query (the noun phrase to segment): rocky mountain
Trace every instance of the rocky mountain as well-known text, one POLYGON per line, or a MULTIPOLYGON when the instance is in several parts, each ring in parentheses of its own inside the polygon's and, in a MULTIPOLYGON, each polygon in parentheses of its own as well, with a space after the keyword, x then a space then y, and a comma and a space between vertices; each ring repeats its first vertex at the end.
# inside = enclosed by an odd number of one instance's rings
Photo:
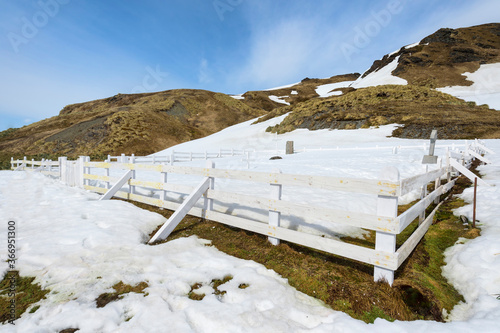
MULTIPOLYGON (((472 138, 500 138, 500 112, 485 104, 479 105, 473 100, 483 100, 476 98, 466 101, 442 92, 438 90, 454 93, 452 87, 466 87, 475 84, 487 88, 488 99, 497 101, 496 106, 500 105, 500 80, 497 75, 500 71, 500 24, 496 23, 461 29, 441 29, 418 43, 404 47, 374 62, 372 66, 355 81, 345 87, 343 93, 323 98, 314 98, 296 105, 284 106, 274 109, 258 121, 263 121, 279 115, 290 113, 281 123, 267 130, 272 132, 283 133, 299 128, 318 129, 351 129, 395 123, 403 125, 392 135, 407 138, 427 138, 432 128, 437 128, 441 139, 472 138), (488 76, 488 82, 479 83, 468 80, 468 75, 489 64, 495 64, 495 72, 488 76)), ((480 90, 475 88, 469 93, 480 98, 480 90)))
POLYGON ((380 60, 375 61, 370 69, 363 74, 363 78, 375 71, 379 70, 399 57, 397 67, 391 74, 406 80, 410 84, 434 88, 459 85, 466 86, 473 84, 462 74, 466 72, 475 72, 482 64, 500 63, 500 23, 482 25, 468 28, 454 29, 443 28, 413 45, 401 48, 399 51, 386 55, 380 60))
POLYGON ((473 27, 457 29, 442 29, 412 45, 406 46, 375 61, 371 67, 361 75, 357 73, 333 76, 325 79, 304 79, 296 84, 264 91, 250 91, 240 95, 229 95, 200 90, 172 90, 154 93, 118 95, 109 98, 66 106, 57 116, 17 129, 0 132, 0 159, 27 155, 50 156, 66 155, 72 157, 83 154, 97 156, 123 153, 141 155, 159 151, 179 143, 203 137, 234 124, 264 115, 259 121, 290 113, 281 123, 267 130, 282 133, 298 128, 321 129, 351 129, 395 123, 402 125, 392 135, 407 138, 427 138, 432 128, 438 128, 440 138, 500 138, 500 112, 483 103, 474 89, 476 97, 465 101, 445 93, 453 94, 453 87, 476 87, 470 76, 491 65, 497 71, 490 73, 487 84, 489 101, 500 99, 500 35, 500 24, 493 23, 473 27))

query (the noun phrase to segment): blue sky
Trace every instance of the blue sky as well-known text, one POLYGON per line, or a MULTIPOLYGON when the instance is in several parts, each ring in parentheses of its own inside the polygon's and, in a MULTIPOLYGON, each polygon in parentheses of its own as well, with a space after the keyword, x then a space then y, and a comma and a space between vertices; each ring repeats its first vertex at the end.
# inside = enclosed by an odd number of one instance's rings
POLYGON ((195 88, 234 94, 252 90, 260 90, 300 81, 306 77, 328 77, 339 74, 365 71, 377 59, 401 47, 418 41, 442 27, 456 28, 500 21, 500 0, 389 0, 385 1, 355 0, 350 1, 322 0, 309 1, 299 0, 144 0, 140 1, 122 0, 46 0, 24 1, 0 0, 0 130, 12 127, 18 127, 56 115, 65 105, 112 96, 118 93, 149 92, 180 88, 195 88))

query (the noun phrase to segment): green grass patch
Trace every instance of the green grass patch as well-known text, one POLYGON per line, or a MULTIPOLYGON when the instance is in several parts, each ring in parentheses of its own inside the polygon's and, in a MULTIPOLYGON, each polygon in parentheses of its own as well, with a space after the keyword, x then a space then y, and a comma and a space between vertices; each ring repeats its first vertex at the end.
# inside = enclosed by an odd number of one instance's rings
POLYGON ((98 308, 104 307, 111 302, 115 301, 122 298, 126 294, 131 292, 138 293, 144 293, 144 289, 148 287, 148 284, 145 282, 141 282, 135 286, 128 285, 120 281, 113 286, 113 289, 115 289, 115 292, 109 293, 104 293, 98 296, 96 300, 96 304, 98 308))
MULTIPOLYGON (((21 277, 17 271, 9 271, 0 283, 0 322, 4 323, 9 321, 12 318, 9 306, 15 303, 15 319, 19 318, 28 309, 34 304, 45 298, 45 295, 50 291, 41 289, 39 284, 33 283, 35 277, 21 277)), ((35 312, 40 306, 35 306, 30 309, 30 313, 35 312)))

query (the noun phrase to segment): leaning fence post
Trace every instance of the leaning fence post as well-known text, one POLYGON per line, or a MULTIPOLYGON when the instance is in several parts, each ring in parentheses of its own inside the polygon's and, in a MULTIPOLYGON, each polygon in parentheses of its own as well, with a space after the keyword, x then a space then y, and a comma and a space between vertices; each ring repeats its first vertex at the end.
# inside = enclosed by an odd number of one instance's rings
MULTIPOLYGON (((270 200, 281 200, 282 190, 282 185, 277 183, 271 183, 270 185, 271 189, 270 194, 270 200)), ((280 227, 280 222, 281 212, 273 210, 269 210, 269 227, 280 227)), ((279 245, 281 241, 277 238, 269 236, 268 238, 269 242, 273 245, 279 245)), ((277 168, 274 172, 279 174, 282 171, 277 168)), ((277 182, 277 178, 275 181, 277 182)))
POLYGON ((170 158, 170 165, 173 165, 174 163, 175 156, 175 152, 176 151, 172 150, 170 158))
MULTIPOLYGON (((377 216, 397 217, 398 207, 398 196, 389 196, 379 195, 377 202, 377 216)), ((396 235, 380 231, 376 231, 375 250, 388 252, 391 253, 395 253, 396 249, 396 235)), ((385 281, 392 286, 394 279, 394 271, 384 267, 378 266, 374 266, 374 281, 385 281)), ((387 167, 382 170, 379 175, 379 179, 384 180, 388 180, 392 182, 399 182, 400 176, 398 169, 394 167, 387 167)))

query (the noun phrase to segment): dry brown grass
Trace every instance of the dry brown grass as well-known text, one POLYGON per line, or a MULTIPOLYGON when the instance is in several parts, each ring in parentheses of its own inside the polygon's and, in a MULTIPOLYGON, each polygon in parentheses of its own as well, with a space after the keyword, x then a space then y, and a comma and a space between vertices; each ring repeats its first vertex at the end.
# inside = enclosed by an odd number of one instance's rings
POLYGON ((272 132, 285 133, 298 128, 319 129, 350 129, 384 125, 392 122, 405 125, 393 132, 393 136, 408 138, 427 138, 433 128, 437 129, 441 139, 494 138, 500 137, 500 113, 485 106, 478 106, 471 102, 467 102, 427 87, 386 85, 359 89, 340 96, 335 96, 323 99, 315 99, 293 106, 283 107, 275 110, 258 120, 262 121, 283 114, 291 112, 281 123, 268 129, 272 132))
POLYGON ((407 49, 403 48, 391 56, 385 55, 382 60, 375 61, 371 68, 364 75, 376 70, 393 61, 396 57, 400 57, 398 65, 392 74, 407 80, 411 84, 435 88, 448 86, 461 85, 467 86, 473 84, 462 75, 465 72, 475 72, 481 64, 495 63, 500 62, 500 23, 493 23, 466 28, 454 29, 441 29, 421 41, 419 45, 407 49))
POLYGON ((226 95, 202 90, 172 90, 152 94, 118 95, 105 99, 70 105, 64 108, 59 115, 15 130, 4 131, 0 135, 0 150, 13 156, 24 155, 66 155, 72 157, 80 155, 100 155, 126 153, 139 155, 152 153, 179 143, 203 137, 221 130, 227 127, 264 114, 264 111, 254 109, 226 95))
POLYGON ((273 95, 278 96, 289 96, 287 97, 281 98, 292 105, 293 105, 318 97, 318 95, 315 90, 317 86, 332 83, 347 81, 354 81, 359 77, 360 73, 352 73, 354 74, 338 75, 325 79, 321 79, 313 78, 315 79, 305 78, 299 83, 291 87, 267 91, 249 91, 242 95, 246 98, 242 102, 252 107, 269 111, 283 106, 284 105, 270 100, 269 96, 273 95), (296 91, 298 94, 291 94, 292 91, 296 91))

